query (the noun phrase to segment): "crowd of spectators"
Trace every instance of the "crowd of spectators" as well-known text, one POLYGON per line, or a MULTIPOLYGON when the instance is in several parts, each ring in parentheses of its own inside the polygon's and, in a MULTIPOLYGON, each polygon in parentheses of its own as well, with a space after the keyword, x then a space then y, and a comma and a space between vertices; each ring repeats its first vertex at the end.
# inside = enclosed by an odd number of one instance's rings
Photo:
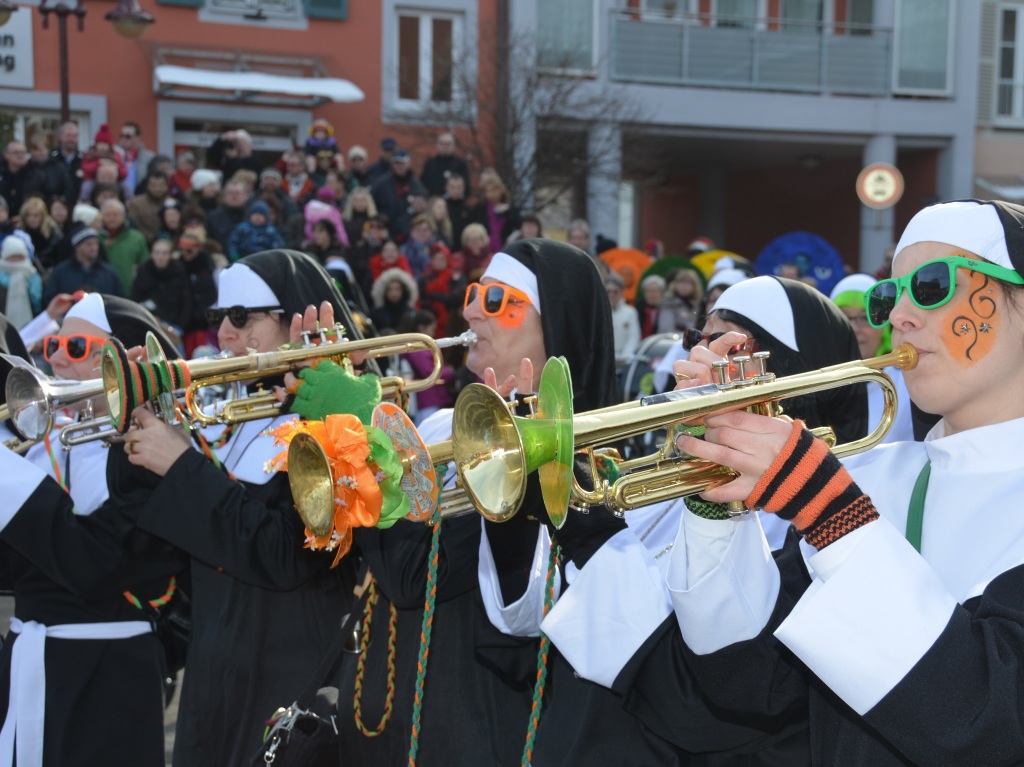
POLYGON ((439 337, 462 332, 461 307, 466 285, 481 275, 492 255, 514 238, 541 235, 540 219, 517 208, 500 176, 484 168, 475 191, 467 162, 460 155, 452 132, 438 134, 435 151, 416 172, 408 151, 391 138, 382 139, 376 161, 363 146, 340 147, 327 120, 315 120, 305 143, 268 164, 254 154, 252 138, 244 129, 224 132, 208 148, 202 165, 188 149, 171 158, 147 149, 138 123, 126 122, 116 137, 106 124, 99 127, 85 151, 81 150, 79 127, 73 122, 60 126, 53 150, 32 153, 17 139, 5 145, 0 170, 0 243, 13 237, 0 260, 0 308, 22 324, 44 309, 55 295, 95 290, 131 298, 147 306, 180 337, 186 355, 200 345, 215 344, 215 330, 208 327, 205 313, 215 298, 217 272, 248 254, 275 248, 295 248, 315 256, 338 281, 344 295, 379 333, 395 332, 419 311, 420 323, 439 337))

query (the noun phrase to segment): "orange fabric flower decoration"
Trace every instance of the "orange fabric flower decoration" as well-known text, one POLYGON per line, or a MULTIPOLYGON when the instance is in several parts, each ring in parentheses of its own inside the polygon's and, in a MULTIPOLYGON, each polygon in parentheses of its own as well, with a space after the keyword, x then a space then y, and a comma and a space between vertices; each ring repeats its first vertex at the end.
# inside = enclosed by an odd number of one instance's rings
MULTIPOLYGON (((305 433, 314 438, 326 452, 335 484, 333 529, 325 535, 317 536, 306 527, 305 548, 337 552, 331 566, 335 567, 351 547, 353 527, 373 527, 380 518, 383 499, 374 471, 368 461, 370 450, 366 429, 356 416, 348 414, 329 415, 324 421, 309 421, 295 420, 281 425, 270 432, 280 444, 288 445, 296 434, 305 433)), ((287 470, 287 449, 272 460, 271 467, 277 470, 287 470)))

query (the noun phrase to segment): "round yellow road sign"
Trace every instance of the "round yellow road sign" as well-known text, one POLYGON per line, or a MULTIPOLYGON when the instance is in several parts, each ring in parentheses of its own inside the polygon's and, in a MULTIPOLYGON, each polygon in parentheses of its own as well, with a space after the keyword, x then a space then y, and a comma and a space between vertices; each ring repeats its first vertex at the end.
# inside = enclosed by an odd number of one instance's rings
POLYGON ((858 176, 856 184, 857 195, 863 204, 874 209, 886 209, 897 203, 902 196, 904 189, 904 180, 902 175, 896 167, 886 163, 875 163, 865 167, 858 176))

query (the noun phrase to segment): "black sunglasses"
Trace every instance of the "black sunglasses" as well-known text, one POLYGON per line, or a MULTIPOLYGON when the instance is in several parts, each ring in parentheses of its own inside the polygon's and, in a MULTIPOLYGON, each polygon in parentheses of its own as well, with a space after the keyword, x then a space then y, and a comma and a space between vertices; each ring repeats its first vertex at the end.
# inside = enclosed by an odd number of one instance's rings
POLYGON ((219 327, 226 316, 235 328, 242 329, 247 325, 250 313, 283 313, 281 306, 248 307, 236 305, 225 308, 209 308, 206 314, 209 325, 215 328, 219 327))

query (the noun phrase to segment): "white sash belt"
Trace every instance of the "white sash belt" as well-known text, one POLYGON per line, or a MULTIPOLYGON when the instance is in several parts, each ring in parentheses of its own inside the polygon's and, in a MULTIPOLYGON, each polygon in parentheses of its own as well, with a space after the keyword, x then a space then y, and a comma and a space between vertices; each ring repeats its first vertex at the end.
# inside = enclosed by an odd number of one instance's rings
POLYGON ((11 618, 10 630, 19 635, 14 645, 12 655, 8 711, 0 735, 0 767, 12 767, 16 747, 18 767, 40 767, 43 763, 43 749, 45 706, 45 643, 47 637, 62 639, 125 639, 152 632, 152 625, 146 621, 136 621, 72 624, 63 624, 49 627, 34 621, 23 622, 16 618, 11 618))

